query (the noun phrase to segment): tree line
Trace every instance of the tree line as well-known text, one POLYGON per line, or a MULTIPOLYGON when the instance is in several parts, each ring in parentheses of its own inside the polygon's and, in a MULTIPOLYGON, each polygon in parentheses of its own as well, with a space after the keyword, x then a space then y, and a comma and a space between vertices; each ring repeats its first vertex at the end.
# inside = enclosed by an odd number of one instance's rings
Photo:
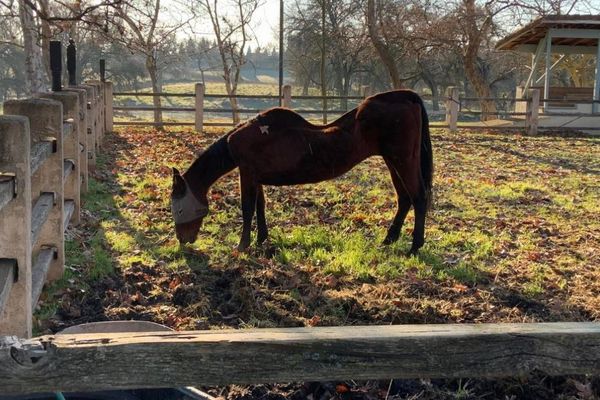
MULTIPOLYGON (((485 99, 512 91, 527 72, 528 59, 514 53, 494 51, 495 43, 519 25, 546 14, 597 13, 597 6, 590 0, 368 0, 286 0, 285 13, 284 67, 293 84, 307 94, 310 87, 319 88, 323 94, 332 93, 343 96, 360 93, 366 85, 376 92, 393 88, 417 88, 432 94, 434 109, 446 87, 458 85, 464 93, 480 98, 480 106, 485 115, 494 115, 497 103, 485 99)), ((107 58, 110 77, 120 88, 136 90, 148 86, 155 92, 161 92, 164 82, 170 80, 205 80, 207 74, 220 76, 229 96, 237 94, 244 70, 277 68, 278 49, 272 46, 266 49, 257 48, 253 27, 259 22, 255 16, 261 0, 171 0, 168 5, 160 0, 80 0, 76 2, 59 0, 0 0, 0 19, 4 27, 0 32, 0 98, 17 97, 47 88, 50 74, 47 49, 50 40, 74 39, 78 46, 78 81, 97 76, 98 59, 107 58), (209 28, 204 32, 197 32, 198 26, 209 28)), ((593 64, 590 57, 571 57, 566 64, 572 67, 554 78, 581 85, 593 64)), ((239 122, 237 98, 230 97, 234 121, 239 122)), ((157 110, 154 116, 156 122, 162 122, 162 113, 157 110)), ((154 107, 161 107, 161 97, 154 97, 154 107)), ((259 38, 264 42, 274 38, 259 38)))

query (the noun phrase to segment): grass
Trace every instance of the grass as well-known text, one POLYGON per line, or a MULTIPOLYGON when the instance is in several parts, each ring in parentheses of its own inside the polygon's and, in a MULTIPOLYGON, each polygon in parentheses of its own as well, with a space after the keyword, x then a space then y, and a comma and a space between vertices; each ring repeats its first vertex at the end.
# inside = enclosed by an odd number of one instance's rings
MULTIPOLYGON (((600 182, 600 141, 590 138, 549 136, 536 138, 500 134, 434 131, 435 196, 426 231, 426 243, 418 257, 405 257, 410 246, 413 217, 409 214, 400 241, 386 248, 380 245, 395 210, 395 195, 384 163, 379 158, 370 158, 339 179, 314 185, 267 189, 267 218, 270 228, 270 245, 241 254, 235 250, 241 227, 237 172, 218 180, 209 193, 210 212, 195 243, 180 248, 175 238, 169 208, 170 166, 186 169, 197 153, 217 139, 218 135, 179 131, 158 132, 151 130, 123 129, 108 137, 98 168, 84 201, 89 217, 68 243, 68 271, 64 278, 47 291, 38 314, 38 331, 46 331, 90 320, 138 319, 151 320, 179 329, 198 329, 404 323, 588 321, 600 320, 600 182)), ((459 382, 448 398, 471 398, 482 390, 481 382, 459 382)))

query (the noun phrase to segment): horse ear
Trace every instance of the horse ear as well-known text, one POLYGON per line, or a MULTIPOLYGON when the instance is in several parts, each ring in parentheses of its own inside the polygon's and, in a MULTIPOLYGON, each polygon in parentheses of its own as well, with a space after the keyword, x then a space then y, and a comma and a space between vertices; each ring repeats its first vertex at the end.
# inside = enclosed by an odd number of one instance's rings
POLYGON ((185 194, 186 188, 185 182, 183 178, 179 173, 178 169, 173 168, 172 194, 176 196, 182 196, 185 194))

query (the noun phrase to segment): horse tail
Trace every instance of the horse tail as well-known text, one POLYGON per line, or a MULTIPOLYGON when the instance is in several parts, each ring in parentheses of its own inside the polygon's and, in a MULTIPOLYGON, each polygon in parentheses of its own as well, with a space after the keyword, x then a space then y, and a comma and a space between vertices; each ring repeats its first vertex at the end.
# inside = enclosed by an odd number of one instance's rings
POLYGON ((422 182, 427 200, 427 210, 431 207, 433 191, 433 155, 430 134, 428 115, 423 101, 419 95, 419 100, 421 108, 421 117, 422 121, 421 132, 421 152, 420 163, 422 182))

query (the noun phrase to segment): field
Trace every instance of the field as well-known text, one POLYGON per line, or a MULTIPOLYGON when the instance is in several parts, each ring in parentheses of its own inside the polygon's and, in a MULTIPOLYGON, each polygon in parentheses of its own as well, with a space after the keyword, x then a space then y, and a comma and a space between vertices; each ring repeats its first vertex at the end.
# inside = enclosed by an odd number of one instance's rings
MULTIPOLYGON (((254 95, 275 96, 279 94, 278 84, 257 82, 249 83, 245 82, 238 87, 238 95, 254 95)), ((277 99, 252 99, 238 99, 240 109, 262 110, 279 105, 277 99)), ((115 111, 115 121, 150 121, 154 118, 151 111, 122 111, 115 111)), ((152 106, 152 97, 127 95, 125 96, 115 96, 115 106, 152 106)), ((316 114, 309 115, 314 121, 322 118, 319 112, 322 108, 321 100, 303 99, 295 99, 291 102, 295 109, 315 110, 316 114)), ((162 107, 194 107, 194 97, 162 97, 162 107)), ((194 83, 172 83, 164 85, 163 92, 178 94, 194 94, 194 83)), ((187 122, 194 122, 194 112, 181 112, 163 111, 163 117, 165 121, 187 122)), ((203 107, 213 109, 232 109, 228 98, 206 98, 203 107)), ((204 116, 205 122, 232 122, 231 112, 205 112, 204 116)), ((206 94, 227 94, 224 83, 208 81, 204 90, 206 94)), ((339 100, 328 100, 328 110, 342 110, 342 105, 339 100)), ((311 87, 307 94, 312 96, 321 96, 320 89, 311 87)), ((297 86, 292 86, 292 98, 301 95, 301 88, 297 86)), ((348 100, 348 108, 352 109, 358 104, 358 100, 348 100)), ((242 120, 257 113, 241 113, 242 120)), ((150 88, 140 90, 140 92, 151 92, 150 88)))
MULTIPOLYGON (((316 185, 267 189, 267 216, 271 237, 269 245, 242 254, 234 250, 241 228, 237 172, 219 180, 210 193, 211 209, 196 243, 181 248, 175 238, 169 209, 170 166, 185 169, 200 151, 222 134, 221 130, 200 135, 190 131, 166 131, 123 129, 107 137, 85 204, 85 224, 69 231, 67 276, 46 291, 36 315, 38 333, 54 332, 67 326, 88 321, 128 319, 151 320, 178 329, 202 329, 375 324, 565 321, 600 321, 600 140, 591 138, 559 136, 528 136, 434 130, 435 196, 426 231, 426 244, 417 257, 404 256, 410 246, 411 214, 399 242, 386 248, 380 245, 395 210, 395 197, 385 164, 378 158, 369 159, 341 178, 316 185)), ((591 399, 600 392, 600 382, 592 377, 550 378, 539 375, 527 379, 447 381, 394 381, 388 393, 396 398, 424 399, 451 398, 536 398, 591 399)), ((275 398, 300 396, 351 398, 386 398, 389 382, 346 382, 347 393, 328 383, 206 389, 227 398, 275 398)))

